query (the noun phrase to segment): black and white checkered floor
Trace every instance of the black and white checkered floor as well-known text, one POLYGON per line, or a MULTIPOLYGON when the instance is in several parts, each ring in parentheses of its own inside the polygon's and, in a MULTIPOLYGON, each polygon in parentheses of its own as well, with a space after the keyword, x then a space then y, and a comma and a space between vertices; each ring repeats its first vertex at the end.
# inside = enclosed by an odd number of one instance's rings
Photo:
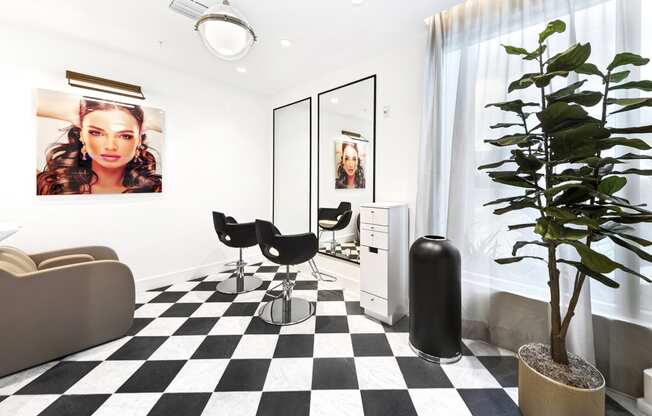
POLYGON ((360 245, 355 242, 338 242, 335 246, 335 250, 331 250, 331 245, 328 243, 322 243, 319 249, 320 252, 337 257, 345 259, 350 261, 359 262, 360 256, 360 245))
MULTIPOLYGON (((317 282, 308 273, 297 273, 295 295, 316 302, 316 316, 298 325, 279 327, 268 325, 254 316, 262 303, 268 300, 265 291, 272 281, 283 279, 276 265, 255 265, 246 267, 246 272, 261 277, 265 282, 260 290, 236 296, 215 292, 217 282, 232 275, 230 271, 138 294, 135 324, 127 337, 0 379, 0 416, 58 415, 132 416, 141 415, 224 415, 235 416, 258 415, 447 415, 518 415, 516 361, 512 353, 481 342, 465 340, 464 357, 454 365, 440 366, 420 360, 409 348, 406 318, 391 328, 367 319, 360 310, 358 293, 342 289, 338 283, 317 282)), ((610 414, 619 415, 622 408, 609 399, 610 414)))

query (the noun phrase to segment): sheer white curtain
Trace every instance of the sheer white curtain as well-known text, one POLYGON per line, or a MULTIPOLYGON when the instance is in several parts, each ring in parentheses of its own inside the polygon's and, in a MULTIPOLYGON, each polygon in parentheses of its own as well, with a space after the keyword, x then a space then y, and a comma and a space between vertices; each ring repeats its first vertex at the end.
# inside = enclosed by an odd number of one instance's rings
MULTIPOLYGON (((524 63, 517 57, 507 55, 500 44, 519 46, 534 51, 538 34, 551 19, 562 19, 568 24, 566 33, 550 37, 548 50, 556 53, 579 41, 592 43, 593 51, 590 61, 604 69, 617 52, 625 51, 651 55, 652 50, 642 50, 642 39, 652 37, 652 30, 642 31, 643 14, 651 17, 652 1, 628 0, 472 0, 431 17, 426 73, 416 218, 418 235, 435 233, 447 235, 462 252, 465 301, 464 319, 487 322, 490 295, 496 291, 507 291, 548 301, 547 272, 544 264, 526 261, 506 266, 495 264, 494 258, 509 257, 514 241, 537 239, 529 229, 507 232, 507 225, 530 222, 536 212, 520 211, 499 216, 493 215, 491 207, 482 207, 485 202, 516 194, 513 188, 493 183, 477 166, 507 158, 510 152, 483 143, 485 139, 498 137, 499 132, 488 127, 494 123, 515 121, 497 109, 484 109, 485 104, 519 98, 537 103, 540 99, 535 89, 507 95, 507 85, 524 73, 538 71, 533 62, 524 63)), ((569 349, 589 359, 593 358, 591 311, 595 312, 652 325, 651 289, 632 277, 618 275, 622 288, 615 291, 594 282, 585 285, 584 292, 569 334, 569 349)), ((631 177, 628 190, 633 201, 652 203, 652 186, 649 180, 631 177)), ((566 302, 572 289, 571 270, 562 270, 566 302)), ((637 270, 640 266, 636 259, 616 250, 619 260, 637 270)), ((551 91, 576 81, 572 77, 554 80, 551 91)), ((584 86, 588 89, 602 90, 601 82, 594 77, 584 86)), ((644 120, 611 120, 612 124, 625 123, 643 126, 644 120)), ((604 240, 596 248, 607 253, 615 249, 604 240)), ((648 69, 647 75, 633 71, 633 80, 652 76, 648 69)))

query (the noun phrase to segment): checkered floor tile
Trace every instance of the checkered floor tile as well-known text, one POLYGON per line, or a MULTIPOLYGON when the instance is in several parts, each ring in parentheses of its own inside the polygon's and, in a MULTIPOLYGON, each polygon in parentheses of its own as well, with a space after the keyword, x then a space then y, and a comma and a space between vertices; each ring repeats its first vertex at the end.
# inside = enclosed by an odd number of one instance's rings
POLYGON ((240 295, 226 295, 215 292, 216 284, 234 273, 229 271, 138 294, 134 325, 126 337, 0 379, 0 415, 22 416, 43 415, 93 415, 97 416, 178 415, 190 416, 201 415, 313 415, 518 415, 516 361, 512 353, 477 341, 465 340, 464 357, 454 365, 440 366, 419 360, 408 346, 408 324, 406 319, 391 327, 367 319, 360 308, 358 293, 344 290, 336 283, 315 281, 308 273, 293 273, 296 283, 295 295, 316 302, 316 316, 297 325, 280 327, 265 324, 256 315, 263 302, 269 301, 264 289, 284 278, 277 265, 259 264, 246 267, 246 273, 261 277, 265 282, 260 290, 240 295))
POLYGON ((326 243, 322 243, 319 249, 320 252, 333 256, 356 262, 359 262, 360 256, 360 245, 354 242, 349 242, 337 243, 333 251, 330 243, 326 243))

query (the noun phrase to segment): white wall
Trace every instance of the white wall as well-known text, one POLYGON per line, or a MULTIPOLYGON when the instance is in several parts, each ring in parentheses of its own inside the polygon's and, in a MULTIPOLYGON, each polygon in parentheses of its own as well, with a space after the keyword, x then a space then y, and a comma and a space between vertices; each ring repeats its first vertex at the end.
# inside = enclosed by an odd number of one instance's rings
MULTIPOLYGON (((270 113, 272 108, 309 96, 316 102, 317 93, 375 74, 377 78, 376 201, 399 201, 408 203, 410 211, 410 241, 414 240, 414 210, 416 205, 418 140, 420 131, 421 91, 425 53, 425 42, 426 28, 424 24, 424 39, 418 39, 404 48, 396 50, 388 50, 386 54, 372 59, 350 64, 345 68, 336 72, 317 76, 311 81, 274 95, 271 100, 270 113), (389 106, 389 114, 385 117, 382 110, 389 106)), ((359 279, 358 267, 350 263, 319 256, 318 261, 339 275, 359 279)), ((313 218, 316 218, 316 172, 313 170, 313 218)), ((317 105, 313 107, 313 139, 316 143, 317 105)), ((313 145, 313 159, 316 152, 313 145)))
POLYGON ((268 123, 268 99, 208 80, 185 75, 131 56, 104 49, 77 39, 46 33, 25 32, 16 27, 0 24, 0 105, 2 162, 0 166, 1 205, 0 220, 16 221, 24 226, 20 232, 4 242, 31 252, 74 246, 98 244, 112 246, 141 282, 160 282, 172 277, 191 277, 200 273, 199 266, 208 266, 236 257, 236 250, 225 248, 217 239, 212 225, 211 210, 222 210, 238 219, 270 218, 271 129, 268 123), (35 144, 34 87, 105 97, 101 94, 67 87, 65 76, 66 69, 142 85, 147 99, 141 104, 166 110, 166 141, 163 159, 164 191, 158 195, 92 195, 37 197, 35 193, 35 144))

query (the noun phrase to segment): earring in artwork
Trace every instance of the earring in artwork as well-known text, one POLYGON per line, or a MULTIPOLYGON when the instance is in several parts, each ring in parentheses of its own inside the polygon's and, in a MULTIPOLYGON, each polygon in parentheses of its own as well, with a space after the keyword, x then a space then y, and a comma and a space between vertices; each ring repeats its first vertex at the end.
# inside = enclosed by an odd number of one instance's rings
POLYGON ((82 156, 82 160, 86 161, 87 159, 87 153, 86 146, 84 143, 81 149, 82 156))

